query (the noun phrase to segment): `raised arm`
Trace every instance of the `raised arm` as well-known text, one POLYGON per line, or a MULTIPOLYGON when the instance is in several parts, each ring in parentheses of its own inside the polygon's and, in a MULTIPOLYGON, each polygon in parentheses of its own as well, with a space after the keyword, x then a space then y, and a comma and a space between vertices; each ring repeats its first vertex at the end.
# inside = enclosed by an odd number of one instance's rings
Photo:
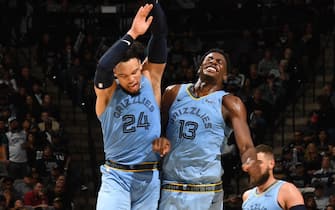
POLYGON ((96 113, 98 116, 102 114, 106 107, 116 87, 116 83, 114 81, 114 76, 113 69, 121 60, 131 46, 134 40, 139 36, 144 34, 148 29, 153 20, 153 16, 148 16, 154 5, 151 4, 147 4, 140 7, 135 16, 132 23, 131 27, 127 33, 119 40, 114 43, 103 55, 98 62, 94 78, 95 92, 97 96, 96 107, 96 113))
POLYGON ((166 18, 163 10, 160 4, 155 0, 146 0, 150 3, 154 5, 151 13, 153 17, 153 21, 150 27, 151 35, 147 48, 148 54, 146 61, 143 67, 143 73, 151 82, 155 95, 157 103, 160 104, 161 98, 161 81, 166 64, 167 56, 167 37, 168 31, 166 18))

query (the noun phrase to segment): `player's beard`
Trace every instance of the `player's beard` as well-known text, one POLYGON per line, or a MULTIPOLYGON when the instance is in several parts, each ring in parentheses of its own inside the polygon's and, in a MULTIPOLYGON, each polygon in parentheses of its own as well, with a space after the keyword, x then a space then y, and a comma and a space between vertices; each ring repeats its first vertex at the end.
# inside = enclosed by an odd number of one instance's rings
POLYGON ((267 182, 268 178, 269 180, 270 175, 269 171, 266 171, 266 172, 256 179, 252 180, 251 179, 251 184, 254 186, 258 186, 262 185, 267 182))
POLYGON ((125 87, 124 89, 120 84, 121 89, 128 94, 132 96, 136 96, 140 94, 141 86, 140 84, 138 90, 132 92, 128 91, 125 87))

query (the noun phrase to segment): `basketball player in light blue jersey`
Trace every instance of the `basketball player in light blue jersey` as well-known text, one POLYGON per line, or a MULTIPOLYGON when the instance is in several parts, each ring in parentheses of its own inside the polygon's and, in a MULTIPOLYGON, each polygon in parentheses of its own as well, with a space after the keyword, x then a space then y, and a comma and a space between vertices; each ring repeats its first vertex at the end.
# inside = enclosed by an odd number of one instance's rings
POLYGON ((245 106, 239 98, 223 91, 224 80, 226 79, 229 62, 228 56, 221 50, 217 49, 213 49, 204 54, 201 60, 201 64, 198 70, 199 77, 195 84, 188 84, 174 85, 167 87, 162 98, 162 107, 163 131, 166 130, 166 137, 170 140, 171 146, 171 150, 164 158, 162 167, 163 173, 161 196, 159 207, 160 210, 184 210, 188 209, 197 210, 223 210, 223 196, 222 181, 223 169, 221 163, 221 158, 224 148, 225 143, 232 132, 234 130, 237 145, 240 152, 244 170, 253 173, 257 173, 256 155, 247 122, 245 106))
POLYGON ((259 173, 254 175, 250 176, 250 181, 255 187, 245 192, 242 197, 243 200, 242 209, 245 210, 306 210, 303 197, 300 191, 291 183, 284 181, 276 179, 273 174, 273 170, 275 165, 274 155, 271 147, 267 145, 261 144, 256 147, 257 159, 259 163, 260 169, 259 173))
POLYGON ((139 8, 133 20, 130 30, 109 49, 105 53, 98 62, 94 80, 96 96, 96 113, 101 123, 103 138, 105 158, 105 164, 100 167, 102 175, 101 184, 97 200, 97 210, 121 209, 126 210, 157 210, 160 191, 160 182, 158 172, 159 151, 163 156, 168 150, 168 140, 166 150, 154 151, 152 142, 159 137, 161 142, 165 140, 160 139, 161 128, 160 119, 161 79, 165 66, 167 54, 166 40, 167 28, 164 14, 159 4, 154 1, 139 8), (145 49, 135 39, 144 34, 150 26, 151 36, 148 46, 148 56, 143 65, 141 59, 145 49))

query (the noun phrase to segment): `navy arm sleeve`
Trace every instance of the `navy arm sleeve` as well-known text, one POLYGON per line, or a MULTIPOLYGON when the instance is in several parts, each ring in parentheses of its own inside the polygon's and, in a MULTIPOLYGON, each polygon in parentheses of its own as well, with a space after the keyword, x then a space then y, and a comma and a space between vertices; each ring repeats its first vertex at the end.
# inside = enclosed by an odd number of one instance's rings
POLYGON ((104 54, 99 60, 97 66, 94 78, 94 83, 96 87, 100 89, 104 89, 109 87, 113 84, 114 78, 114 76, 113 69, 122 58, 133 42, 134 41, 132 37, 130 35, 126 34, 119 40, 112 45, 104 54))
POLYGON ((305 205, 297 205, 292 207, 288 210, 306 210, 306 209, 305 205))
POLYGON ((162 8, 160 4, 156 2, 153 3, 154 6, 152 11, 153 21, 150 27, 151 31, 151 36, 148 45, 148 60, 153 63, 166 63, 167 57, 167 33, 168 33, 166 17, 162 8))

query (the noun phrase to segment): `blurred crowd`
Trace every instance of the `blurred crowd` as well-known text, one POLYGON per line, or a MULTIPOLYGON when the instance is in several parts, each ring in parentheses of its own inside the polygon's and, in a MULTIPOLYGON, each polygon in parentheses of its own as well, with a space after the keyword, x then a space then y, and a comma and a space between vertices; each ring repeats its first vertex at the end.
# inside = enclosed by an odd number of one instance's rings
MULTIPOLYGON (((52 95, 47 90, 47 80, 53 81, 60 88, 60 93, 71 98, 73 106, 79 106, 88 114, 94 114, 93 108, 95 99, 92 82, 97 61, 104 51, 118 38, 124 34, 135 7, 134 2, 122 1, 55 1, 29 1, 1 0, 0 5, 0 18, 2 31, 0 35, 0 154, 1 158, 0 171, 1 180, 0 197, 0 206, 6 209, 21 209, 34 207, 56 209, 72 209, 73 191, 79 188, 77 169, 71 167, 71 156, 68 146, 68 137, 62 121, 59 106, 52 95), (99 9, 102 4, 117 4, 120 14, 102 14, 99 9)), ((200 0, 177 0, 162 2, 168 16, 169 32, 169 57, 163 80, 163 88, 173 83, 184 83, 191 82, 196 78, 199 56, 210 48, 217 47, 224 49, 230 56, 229 74, 225 85, 226 90, 240 97, 246 105, 249 124, 255 144, 272 142, 272 136, 279 116, 289 104, 297 100, 299 90, 308 83, 325 68, 323 61, 324 41, 330 38, 334 39, 333 29, 334 23, 334 2, 325 0, 317 1, 287 0, 257 1, 214 1, 210 3, 200 0)), ((333 122, 335 111, 334 78, 331 83, 325 84, 321 95, 317 96, 318 109, 311 111, 305 126, 295 131, 291 141, 283 147, 281 156, 277 158, 276 174, 284 179, 290 180, 300 188, 306 191, 306 201, 314 202, 315 208, 322 209, 330 202, 334 206, 335 150, 335 126, 333 122)), ((240 169, 236 154, 229 154, 223 161, 226 171, 224 179, 227 184, 240 169)), ((234 144, 233 137, 228 144, 234 144)), ((230 193, 228 184, 226 194, 230 193)))

